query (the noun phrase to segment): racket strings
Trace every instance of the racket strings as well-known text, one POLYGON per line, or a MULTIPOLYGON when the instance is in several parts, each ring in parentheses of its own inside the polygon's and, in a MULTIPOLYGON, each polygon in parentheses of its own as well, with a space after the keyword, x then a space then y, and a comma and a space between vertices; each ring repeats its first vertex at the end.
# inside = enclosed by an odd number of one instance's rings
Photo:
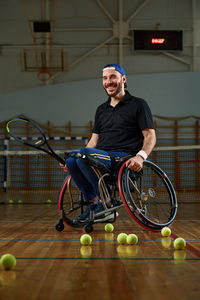
POLYGON ((19 120, 12 120, 14 121, 10 122, 8 126, 10 134, 14 136, 15 137, 17 137, 18 141, 24 142, 30 145, 39 146, 43 145, 45 141, 45 140, 42 134, 39 129, 31 124, 31 123, 19 120))

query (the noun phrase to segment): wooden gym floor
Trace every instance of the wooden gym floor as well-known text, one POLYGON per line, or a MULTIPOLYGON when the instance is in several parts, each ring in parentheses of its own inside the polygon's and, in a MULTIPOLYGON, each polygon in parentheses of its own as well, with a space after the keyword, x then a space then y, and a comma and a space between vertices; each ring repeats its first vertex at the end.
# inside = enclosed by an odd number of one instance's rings
POLYGON ((63 232, 56 232, 55 225, 59 219, 56 204, 28 205, 0 205, 0 254, 11 253, 17 257, 17 265, 13 270, 9 271, 0 270, 0 299, 41 300, 46 299, 50 300, 85 299, 89 300, 132 299, 164 300, 171 299, 175 300, 194 299, 199 298, 200 292, 200 203, 184 203, 179 205, 178 215, 171 227, 173 235, 169 238, 161 238, 160 233, 151 232, 143 229, 128 215, 124 208, 119 210, 120 215, 114 224, 115 228, 113 233, 105 233, 103 224, 94 225, 94 230, 91 234, 93 241, 92 246, 81 246, 79 241, 82 231, 75 231, 66 226, 63 232), (138 234, 139 242, 137 246, 118 245, 116 239, 119 232, 134 233, 138 234), (185 250, 173 250, 173 240, 179 236, 183 237, 188 242, 185 250))

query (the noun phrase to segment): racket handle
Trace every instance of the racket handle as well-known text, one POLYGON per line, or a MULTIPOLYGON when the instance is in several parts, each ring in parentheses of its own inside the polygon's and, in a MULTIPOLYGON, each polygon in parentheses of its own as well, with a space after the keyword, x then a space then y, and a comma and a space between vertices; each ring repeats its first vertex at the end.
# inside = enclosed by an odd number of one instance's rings
POLYGON ((65 160, 63 159, 54 152, 50 154, 60 163, 64 165, 65 165, 65 160))

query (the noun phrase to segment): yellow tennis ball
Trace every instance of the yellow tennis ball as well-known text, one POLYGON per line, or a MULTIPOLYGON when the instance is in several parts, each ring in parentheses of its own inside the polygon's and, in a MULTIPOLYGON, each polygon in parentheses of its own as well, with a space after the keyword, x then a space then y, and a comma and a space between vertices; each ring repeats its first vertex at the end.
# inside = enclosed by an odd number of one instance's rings
POLYGON ((53 202, 49 199, 47 199, 46 202, 47 204, 51 204, 53 202))
POLYGON ((92 237, 88 234, 84 234, 82 235, 81 235, 80 239, 80 243, 83 245, 90 245, 92 242, 92 237))
POLYGON ((113 232, 114 228, 115 227, 111 224, 110 223, 106 224, 104 228, 106 232, 113 232))
POLYGON ((18 200, 18 204, 23 204, 23 201, 22 200, 18 200))
POLYGON ((117 238, 117 242, 121 244, 126 244, 127 242, 127 234, 125 233, 121 233, 119 234, 118 234, 117 238))
POLYGON ((180 238, 176 238, 174 241, 174 248, 177 250, 181 250, 185 248, 186 244, 186 242, 183 238, 179 237, 180 238))
POLYGON ((163 227, 161 231, 161 235, 164 237, 167 237, 171 235, 171 229, 168 227, 163 227))
POLYGON ((14 256, 11 254, 4 254, 1 258, 0 263, 1 267, 6 270, 9 270, 15 267, 16 263, 16 260, 15 256, 14 256))
POLYGON ((136 245, 138 242, 138 238, 136 234, 129 234, 127 237, 127 243, 130 245, 136 245))

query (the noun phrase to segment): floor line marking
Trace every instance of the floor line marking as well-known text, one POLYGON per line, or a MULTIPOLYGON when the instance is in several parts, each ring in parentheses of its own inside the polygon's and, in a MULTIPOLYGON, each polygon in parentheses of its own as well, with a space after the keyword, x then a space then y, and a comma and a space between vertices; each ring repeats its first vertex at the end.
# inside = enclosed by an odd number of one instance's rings
MULTIPOLYGON (((45 240, 39 239, 5 239, 0 239, 0 242, 80 242, 80 239, 59 239, 61 240, 53 239, 43 239, 45 240)), ((97 240, 93 240, 93 242, 108 242, 106 241, 113 242, 117 242, 117 240, 115 239, 110 239, 112 240, 106 239, 101 239, 97 240)), ((140 239, 140 242, 161 242, 162 240, 163 239, 151 240, 144 240, 140 239)), ((193 240, 186 240, 186 242, 191 242, 196 243, 200 242, 200 239, 195 239, 193 240)), ((177 239, 175 238, 179 236, 174 235, 174 239, 173 237, 172 240, 177 239)))
POLYGON ((17 260, 86 260, 84 259, 93 260, 113 260, 118 261, 122 260, 135 261, 176 261, 180 260, 189 261, 200 261, 200 258, 187 258, 183 259, 167 258, 124 258, 110 257, 104 258, 106 257, 59 257, 61 258, 57 257, 16 257, 17 260))

